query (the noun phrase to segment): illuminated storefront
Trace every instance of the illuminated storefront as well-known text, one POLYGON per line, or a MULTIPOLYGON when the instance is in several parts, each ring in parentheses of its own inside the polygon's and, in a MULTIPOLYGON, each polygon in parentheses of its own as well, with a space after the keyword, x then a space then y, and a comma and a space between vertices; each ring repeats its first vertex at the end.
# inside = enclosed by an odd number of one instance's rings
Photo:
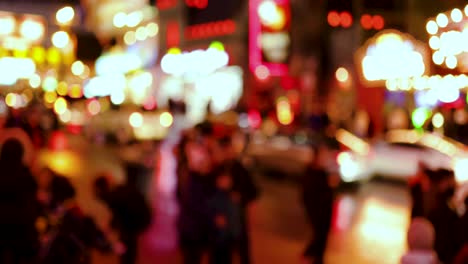
POLYGON ((157 94, 158 105, 163 107, 167 105, 169 99, 177 101, 184 101, 187 106, 187 119, 192 125, 202 121, 206 117, 208 106, 213 114, 218 115, 234 108, 241 97, 243 92, 243 73, 241 68, 237 66, 228 66, 229 58, 228 54, 224 50, 223 45, 219 42, 213 42, 207 50, 197 50, 189 52, 183 52, 178 49, 171 49, 163 58, 161 64, 163 75, 157 94))

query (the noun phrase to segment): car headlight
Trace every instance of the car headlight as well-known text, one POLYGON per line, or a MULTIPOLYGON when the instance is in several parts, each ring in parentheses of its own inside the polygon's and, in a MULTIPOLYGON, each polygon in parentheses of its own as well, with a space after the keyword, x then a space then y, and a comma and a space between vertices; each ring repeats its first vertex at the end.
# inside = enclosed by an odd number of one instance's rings
POLYGON ((344 182, 352 182, 358 180, 359 177, 362 172, 362 169, 359 163, 350 152, 341 152, 337 157, 337 161, 339 166, 339 170, 341 178, 344 182))
POLYGON ((459 183, 467 182, 468 180, 468 158, 459 158, 454 161, 454 166, 453 168, 456 180, 459 183))

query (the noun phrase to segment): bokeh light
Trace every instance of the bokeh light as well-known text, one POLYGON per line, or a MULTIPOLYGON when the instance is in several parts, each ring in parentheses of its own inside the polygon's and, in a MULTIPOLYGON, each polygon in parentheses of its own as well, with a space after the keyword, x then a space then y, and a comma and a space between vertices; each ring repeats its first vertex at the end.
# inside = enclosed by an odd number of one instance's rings
POLYGON ((343 67, 339 67, 341 68, 338 68, 335 74, 335 76, 338 81, 343 83, 349 80, 349 73, 347 69, 343 67))
POLYGON ((160 115, 160 122, 161 126, 166 127, 166 128, 171 126, 173 123, 173 116, 169 112, 165 112, 160 115))
POLYGON ((137 112, 135 112, 131 114, 129 118, 129 123, 132 127, 137 128, 141 127, 143 124, 144 120, 142 114, 137 112))
POLYGON ((439 26, 438 28, 438 26, 436 22, 432 20, 430 21, 426 24, 426 31, 430 34, 432 35, 437 34, 439 26))
POLYGON ((92 115, 96 115, 100 113, 101 109, 101 106, 98 100, 94 100, 94 99, 90 101, 89 102, 87 108, 89 113, 92 115))
POLYGON ((54 104, 54 111, 59 115, 60 115, 66 112, 68 105, 67 106, 67 101, 62 97, 61 97, 57 99, 54 104))
POLYGON ((73 20, 75 16, 75 12, 73 8, 69 6, 67 6, 57 11, 56 16, 56 20, 59 24, 64 25, 69 25, 73 20))
POLYGON ((270 71, 269 70, 266 66, 262 65, 255 67, 255 76, 260 80, 264 80, 268 79, 270 75, 270 71))
POLYGON ((435 128, 441 128, 444 124, 444 118, 442 114, 441 113, 438 113, 434 114, 434 115, 432 119, 432 123, 435 128))
POLYGON ((438 26, 442 28, 445 28, 448 24, 448 18, 445 14, 441 13, 442 14, 437 15, 436 20, 438 26))
POLYGON ((76 61, 72 64, 71 69, 72 73, 76 76, 79 76, 83 74, 85 70, 85 65, 80 61, 76 61))
POLYGON ((52 36, 52 44, 56 47, 60 49, 65 48, 70 42, 70 37, 68 33, 64 31, 57 31, 59 32, 55 32, 52 36))

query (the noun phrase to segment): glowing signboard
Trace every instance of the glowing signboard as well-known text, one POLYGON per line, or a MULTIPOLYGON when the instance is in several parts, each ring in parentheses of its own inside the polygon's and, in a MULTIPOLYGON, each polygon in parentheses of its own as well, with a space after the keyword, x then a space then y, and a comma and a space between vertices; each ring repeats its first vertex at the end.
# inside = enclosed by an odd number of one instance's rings
POLYGON ((290 13, 289 0, 251 0, 249 3, 249 13, 250 17, 249 24, 249 54, 250 60, 249 64, 252 72, 257 73, 262 69, 267 70, 269 75, 278 76, 285 76, 288 72, 287 61, 289 57, 291 44, 289 28, 290 28, 290 13))
POLYGON ((357 51, 356 58, 358 67, 362 80, 369 86, 385 86, 385 82, 388 80, 402 79, 422 76, 427 73, 429 69, 428 54, 424 44, 416 40, 410 36, 394 30, 387 30, 381 32, 374 37, 368 40, 364 46, 357 51))

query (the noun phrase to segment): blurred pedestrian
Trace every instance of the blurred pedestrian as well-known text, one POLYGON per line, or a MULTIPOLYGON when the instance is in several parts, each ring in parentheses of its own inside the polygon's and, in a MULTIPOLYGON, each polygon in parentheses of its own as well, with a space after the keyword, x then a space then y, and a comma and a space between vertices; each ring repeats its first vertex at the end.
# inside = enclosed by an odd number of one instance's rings
POLYGON ((436 189, 437 187, 436 206, 428 215, 428 219, 434 227, 436 236, 434 247, 440 260, 444 263, 451 263, 456 255, 459 251, 462 245, 459 236, 460 230, 458 224, 460 222, 460 218, 458 214, 454 203, 455 185, 456 185, 454 175, 452 171, 451 171, 441 169, 437 171, 436 189))
POLYGON ((326 164, 326 152, 327 150, 325 146, 318 146, 314 151, 314 157, 312 162, 306 172, 302 185, 302 198, 308 220, 313 230, 313 237, 305 249, 304 256, 308 263, 320 264, 324 263, 324 257, 326 249, 329 231, 330 231, 334 197, 333 196, 333 188, 330 186, 329 175, 322 164, 326 164))
MULTIPOLYGON (((113 245, 104 232, 98 228, 93 219, 84 214, 76 202, 76 191, 72 188, 67 187, 61 190, 53 190, 51 199, 56 206, 46 216, 46 221, 47 229, 43 236, 42 242, 43 242, 41 253, 41 263, 46 264, 91 264, 91 251, 94 249, 107 253, 113 252, 113 245)), ((61 179, 59 175, 56 179, 61 179)))
POLYGON ((101 176, 96 179, 94 184, 96 196, 104 202, 108 206, 112 213, 112 219, 110 225, 118 234, 120 240, 126 248, 124 253, 121 257, 121 264, 132 264, 136 263, 138 248, 138 239, 143 232, 147 230, 152 221, 152 211, 148 202, 135 183, 136 177, 128 177, 125 184, 117 186, 113 186, 108 176, 101 176))
POLYGON ((240 197, 233 190, 233 181, 231 173, 228 168, 225 168, 216 174, 216 190, 208 201, 208 206, 210 210, 211 224, 212 226, 210 246, 211 253, 210 260, 210 264, 228 264, 232 263, 235 243, 238 241, 240 236, 242 227, 241 204, 240 197))
POLYGON ((40 169, 36 176, 36 180, 38 185, 38 192, 37 196, 43 207, 47 211, 53 211, 62 205, 66 201, 68 197, 73 198, 75 195, 75 189, 69 179, 56 173, 51 169, 47 167, 40 169))
POLYGON ((439 263, 436 252, 434 250, 435 232, 434 228, 430 222, 427 219, 418 217, 413 219, 410 225, 407 236, 408 252, 403 256, 401 260, 401 264, 437 264, 439 263))
POLYGON ((32 142, 35 149, 40 149, 46 145, 46 131, 42 128, 41 124, 41 120, 43 112, 43 109, 41 105, 36 103, 29 106, 24 113, 24 121, 22 127, 26 132, 29 136, 32 142))
POLYGON ((208 206, 208 200, 214 192, 213 173, 213 163, 206 147, 202 144, 200 139, 194 139, 190 138, 185 144, 182 155, 186 163, 177 171, 184 174, 178 176, 179 180, 178 185, 178 199, 180 212, 178 220, 179 242, 183 257, 183 263, 188 264, 197 264, 201 263, 203 257, 208 251, 209 245, 210 223, 210 214, 208 206))
POLYGON ((232 183, 231 194, 232 198, 239 204, 240 214, 240 232, 238 237, 236 237, 235 245, 239 255, 241 264, 247 264, 251 263, 250 249, 249 220, 255 207, 255 201, 258 199, 259 191, 250 172, 244 166, 241 161, 241 153, 242 149, 237 149, 234 145, 232 135, 230 134, 220 139, 221 149, 224 157, 222 165, 231 178, 232 183))
POLYGON ((37 185, 28 167, 25 166, 23 162, 24 148, 18 139, 7 139, 2 146, 0 156, 0 170, 2 175, 0 177, 0 212, 2 212, 0 219, 0 263, 10 264, 11 263, 33 263, 38 253, 39 244, 38 239, 38 234, 35 225, 39 216, 40 208, 39 204, 36 199, 37 185))
POLYGON ((411 218, 422 217, 427 217, 430 211, 432 210, 436 203, 435 198, 436 194, 435 193, 434 183, 432 185, 434 172, 428 169, 422 162, 419 166, 418 172, 416 176, 410 183, 410 190, 412 201, 411 218))

